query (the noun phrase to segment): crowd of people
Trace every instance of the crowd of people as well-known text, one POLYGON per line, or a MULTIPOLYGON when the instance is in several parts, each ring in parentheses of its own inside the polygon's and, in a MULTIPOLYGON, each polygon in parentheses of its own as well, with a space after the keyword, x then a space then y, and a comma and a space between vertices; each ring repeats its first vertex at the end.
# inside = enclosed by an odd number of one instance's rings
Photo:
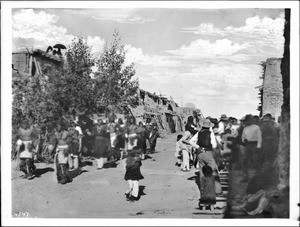
MULTIPOLYGON (((199 170, 200 196, 199 208, 204 209, 208 209, 213 210, 216 203, 216 196, 223 194, 220 182, 219 173, 221 170, 238 169, 244 172, 245 176, 252 178, 249 174, 250 169, 259 174, 264 167, 273 163, 277 156, 279 140, 279 123, 268 113, 261 118, 249 114, 239 120, 233 117, 227 117, 224 113, 219 119, 208 117, 201 119, 196 123, 193 116, 188 117, 184 133, 177 136, 175 156, 177 159, 176 165, 180 167, 182 171, 190 171, 192 166, 199 170)), ((256 214, 258 210, 249 214, 256 214)), ((255 198, 265 198, 256 196, 255 198)))
MULTIPOLYGON (((200 208, 213 210, 216 203, 216 197, 224 194, 220 183, 219 172, 230 168, 240 169, 248 178, 249 168, 259 173, 263 167, 274 162, 278 151, 279 131, 279 125, 269 113, 260 118, 249 114, 238 120, 223 114, 219 119, 208 117, 196 121, 192 115, 188 117, 184 133, 177 136, 175 155, 177 159, 176 165, 180 167, 182 171, 190 171, 192 167, 199 170, 200 208)), ((129 188, 125 194, 128 201, 138 201, 139 180, 144 178, 140 170, 141 165, 147 154, 155 151, 156 142, 159 135, 158 126, 154 119, 147 118, 145 122, 136 123, 136 119, 132 116, 128 117, 125 122, 121 118, 117 120, 113 114, 108 119, 98 118, 93 125, 84 119, 80 122, 57 123, 52 138, 46 148, 53 156, 56 175, 58 183, 63 184, 73 181, 69 171, 77 171, 81 174, 81 159, 83 155, 90 154, 96 161, 97 170, 101 170, 106 163, 116 162, 126 158, 126 172, 124 178, 129 184, 129 188)), ((39 151, 37 139, 39 132, 39 127, 25 120, 20 124, 16 149, 19 162, 19 168, 24 174, 24 178, 32 180, 36 170, 34 159, 39 151)), ((254 197, 265 201, 265 197, 256 196, 254 191, 254 197)), ((258 195, 265 195, 260 190, 258 195)))
MULTIPOLYGON (((106 119, 102 118, 96 119, 95 125, 89 125, 87 121, 83 120, 80 124, 74 121, 64 123, 61 121, 56 124, 53 135, 48 141, 49 142, 44 151, 52 154, 58 183, 65 184, 72 181, 72 177, 68 174, 72 171, 77 171, 79 175, 82 171, 80 158, 89 153, 96 162, 97 170, 101 170, 105 164, 119 161, 126 158, 126 173, 124 178, 129 182, 129 190, 125 193, 127 200, 134 201, 138 199, 138 181, 143 178, 140 172, 141 160, 145 160, 147 153, 154 153, 157 139, 160 136, 157 124, 153 118, 147 118, 145 123, 143 122, 136 123, 135 117, 131 116, 124 123, 122 118, 117 119, 113 114, 106 119)), ((34 164, 34 160, 38 153, 39 148, 37 144, 38 126, 25 119, 20 125, 18 132, 18 137, 16 151, 19 164, 19 170, 25 173, 23 178, 30 180, 34 178, 36 168, 34 164)))

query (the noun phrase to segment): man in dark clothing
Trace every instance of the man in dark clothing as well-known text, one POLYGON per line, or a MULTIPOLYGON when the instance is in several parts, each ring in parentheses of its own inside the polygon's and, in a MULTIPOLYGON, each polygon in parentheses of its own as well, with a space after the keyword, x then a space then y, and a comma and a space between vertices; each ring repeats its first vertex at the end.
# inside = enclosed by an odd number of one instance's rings
POLYGON ((198 156, 199 166, 199 173, 200 181, 204 175, 202 171, 202 168, 206 165, 210 166, 212 168, 215 181, 215 190, 217 194, 221 194, 222 192, 218 171, 218 168, 215 160, 214 155, 213 149, 217 149, 217 142, 214 133, 209 129, 215 125, 211 123, 210 120, 206 119, 199 124, 203 127, 202 128, 201 130, 198 134, 198 141, 197 143, 200 147, 201 152, 198 156))
POLYGON ((261 156, 262 162, 263 164, 268 163, 273 163, 276 158, 278 152, 279 140, 279 128, 275 126, 275 123, 270 116, 266 115, 262 118, 260 129, 261 127, 262 137, 262 151, 261 156))
POLYGON ((187 124, 185 126, 185 131, 189 131, 190 132, 192 136, 196 134, 197 132, 197 128, 195 124, 194 123, 194 118, 193 116, 189 116, 187 120, 187 124))

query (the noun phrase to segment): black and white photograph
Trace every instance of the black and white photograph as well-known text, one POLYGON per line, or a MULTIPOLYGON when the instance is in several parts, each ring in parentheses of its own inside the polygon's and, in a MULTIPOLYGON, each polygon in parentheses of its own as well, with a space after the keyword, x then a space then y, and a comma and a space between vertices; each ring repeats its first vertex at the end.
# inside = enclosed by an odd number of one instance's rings
POLYGON ((130 1, 58 2, 1 2, 1 142, 1 190, 2 218, 4 225, 137 225, 284 225, 299 226, 299 1, 194 1, 188 2, 174 1, 146 2, 130 1))

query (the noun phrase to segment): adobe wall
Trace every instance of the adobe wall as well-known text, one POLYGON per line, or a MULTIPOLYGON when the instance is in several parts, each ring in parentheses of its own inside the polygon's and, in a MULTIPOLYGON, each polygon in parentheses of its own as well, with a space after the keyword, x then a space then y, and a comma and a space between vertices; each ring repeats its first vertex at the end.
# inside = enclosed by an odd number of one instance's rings
POLYGON ((282 78, 280 66, 281 64, 281 59, 277 58, 268 58, 266 64, 266 69, 264 77, 263 86, 263 97, 262 114, 264 115, 268 113, 272 114, 273 118, 274 116, 277 121, 277 119, 281 114, 281 106, 283 103, 283 97, 282 78))
MULTIPOLYGON (((40 54, 34 54, 21 52, 19 53, 13 53, 12 56, 12 63, 14 66, 14 68, 23 73, 27 73, 32 74, 29 72, 30 66, 30 61, 32 61, 32 66, 35 61, 43 71, 44 66, 48 65, 47 70, 47 74, 51 74, 53 72, 54 68, 58 69, 63 64, 59 61, 56 61, 50 58, 43 56, 40 54)), ((37 70, 35 70, 35 74, 38 74, 37 70)))
POLYGON ((30 58, 29 54, 25 53, 13 53, 12 56, 12 65, 13 63, 15 70, 16 68, 19 72, 28 73, 29 73, 29 64, 30 58))

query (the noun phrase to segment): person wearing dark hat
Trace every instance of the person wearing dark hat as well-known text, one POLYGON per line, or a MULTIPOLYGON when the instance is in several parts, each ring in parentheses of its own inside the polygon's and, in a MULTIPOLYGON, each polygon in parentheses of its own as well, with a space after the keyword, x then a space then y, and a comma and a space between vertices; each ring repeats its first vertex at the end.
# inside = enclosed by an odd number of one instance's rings
POLYGON ((222 114, 219 120, 219 125, 218 123, 219 129, 219 134, 223 134, 225 131, 226 126, 228 123, 229 118, 228 118, 226 114, 222 114))
POLYGON ((16 150, 17 152, 17 158, 19 162, 19 168, 25 175, 24 174, 24 179, 33 179, 34 177, 33 173, 36 168, 34 164, 33 157, 34 157, 33 148, 33 142, 36 132, 36 131, 33 125, 30 126, 28 120, 24 120, 21 124, 19 129, 18 132, 18 137, 16 150))
POLYGON ((129 153, 129 154, 126 160, 126 172, 124 178, 128 182, 129 186, 129 188, 125 193, 127 201, 135 201, 139 200, 139 180, 140 180, 144 179, 143 174, 142 176, 140 168, 142 164, 141 159, 139 156, 140 153, 138 148, 134 147, 129 153))
POLYGON ((261 131, 259 126, 255 124, 254 120, 252 115, 246 115, 245 120, 245 124, 246 126, 243 131, 242 136, 242 142, 243 142, 245 146, 245 150, 244 169, 247 174, 248 167, 253 167, 251 168, 257 169, 260 165, 259 161, 261 149, 262 139, 261 131))
POLYGON ((259 127, 260 125, 260 120, 258 116, 256 114, 255 116, 254 114, 253 119, 254 124, 258 125, 259 127))
POLYGON ((214 152, 213 150, 217 148, 217 142, 214 134, 211 129, 211 128, 215 125, 209 121, 211 120, 206 119, 203 121, 201 121, 200 125, 202 128, 198 134, 198 139, 197 143, 200 147, 201 152, 198 156, 199 168, 199 172, 200 182, 204 175, 202 171, 202 168, 206 165, 210 166, 212 168, 215 181, 215 191, 217 194, 221 194, 222 190, 219 177, 218 169, 214 156, 214 152))
POLYGON ((263 164, 264 163, 273 163, 277 155, 279 143, 279 128, 275 126, 275 124, 273 120, 272 121, 272 116, 266 115, 264 115, 261 121, 261 125, 262 139, 262 152, 261 156, 263 164))

